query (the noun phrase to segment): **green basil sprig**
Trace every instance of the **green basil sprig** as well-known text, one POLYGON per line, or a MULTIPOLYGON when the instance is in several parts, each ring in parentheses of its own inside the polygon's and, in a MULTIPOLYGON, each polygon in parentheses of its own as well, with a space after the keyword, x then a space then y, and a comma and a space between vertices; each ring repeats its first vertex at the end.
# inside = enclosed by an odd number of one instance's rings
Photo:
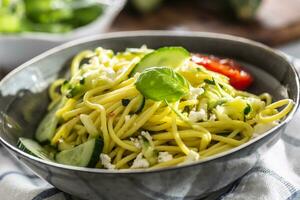
POLYGON ((143 71, 138 78, 136 83, 136 87, 141 93, 143 95, 147 98, 156 101, 161 101, 174 102, 185 96, 189 94, 189 84, 186 79, 176 72, 170 68, 166 67, 153 67, 143 71))

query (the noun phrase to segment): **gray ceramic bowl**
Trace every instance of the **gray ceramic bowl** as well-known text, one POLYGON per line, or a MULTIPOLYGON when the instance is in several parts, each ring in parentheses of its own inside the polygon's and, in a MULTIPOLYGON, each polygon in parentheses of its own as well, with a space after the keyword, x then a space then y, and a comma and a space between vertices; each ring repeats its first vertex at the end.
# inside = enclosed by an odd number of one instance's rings
POLYGON ((0 82, 0 96, 1 126, 0 141, 14 156, 29 167, 37 174, 59 189, 75 196, 90 200, 101 199, 197 199, 205 196, 228 185, 249 171, 256 163, 264 152, 268 149, 279 139, 280 135, 287 123, 292 117, 298 106, 299 98, 299 78, 294 68, 284 56, 265 46, 255 42, 233 36, 203 33, 181 32, 124 32, 97 36, 68 43, 53 49, 27 62, 12 72, 0 82), (296 106, 283 122, 278 126, 245 144, 232 150, 189 165, 151 171, 109 171, 101 169, 94 169, 75 167, 44 161, 20 151, 15 147, 19 136, 32 137, 36 126, 44 114, 48 99, 46 91, 48 85, 64 71, 73 56, 80 51, 86 49, 93 49, 100 46, 118 51, 123 50, 127 47, 138 47, 145 44, 152 48, 169 45, 180 45, 193 52, 208 53, 233 58, 243 62, 255 77, 255 82, 250 90, 257 93, 268 91, 277 99, 288 97, 296 101, 296 106))

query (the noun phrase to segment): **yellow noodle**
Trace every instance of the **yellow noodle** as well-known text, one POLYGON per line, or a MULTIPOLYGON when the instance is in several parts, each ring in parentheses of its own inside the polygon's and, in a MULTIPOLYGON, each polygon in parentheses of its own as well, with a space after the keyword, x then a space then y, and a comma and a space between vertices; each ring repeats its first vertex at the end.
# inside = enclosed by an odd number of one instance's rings
POLYGON ((185 160, 185 156, 183 156, 181 157, 172 159, 172 160, 160 163, 157 164, 151 167, 151 169, 154 169, 168 167, 173 166, 183 162, 185 160))
POLYGON ((172 113, 172 120, 173 118, 172 125, 172 133, 175 140, 178 145, 182 151, 183 152, 187 155, 188 155, 190 151, 188 147, 185 145, 181 139, 179 134, 177 130, 176 120, 176 116, 175 113, 172 113))
MULTIPOLYGON (((137 50, 145 53, 132 53, 128 51, 116 55, 110 50, 98 48, 94 51, 86 50, 75 56, 71 64, 71 77, 66 86, 74 89, 76 98, 69 98, 64 94, 60 94, 57 90, 63 83, 65 79, 58 79, 51 84, 48 91, 51 101, 47 109, 52 109, 59 101, 61 106, 55 113, 58 122, 51 144, 59 151, 73 148, 95 138, 102 138, 104 144, 102 153, 107 154, 117 169, 124 169, 131 168, 133 162, 140 153, 150 164, 150 169, 180 165, 186 161, 193 151, 199 153, 201 159, 232 149, 245 143, 253 137, 254 128, 255 124, 265 124, 273 122, 279 122, 292 110, 294 103, 291 99, 285 99, 272 103, 272 96, 266 92, 258 96, 247 92, 234 89, 230 84, 228 78, 220 74, 210 71, 191 61, 187 61, 186 66, 175 69, 185 78, 193 88, 197 88, 201 94, 194 94, 196 90, 190 89, 190 94, 183 97, 175 103, 172 103, 172 107, 161 101, 153 101, 146 98, 141 113, 135 113, 136 108, 141 105, 142 93, 134 86, 140 74, 137 72, 133 77, 130 73, 143 56, 150 51, 143 47, 137 50), (172 155, 172 159, 158 164, 158 157, 162 151, 172 155), (150 163, 146 158, 145 153, 157 161, 150 163), (82 66, 82 61, 87 58, 91 60, 82 66), (123 99, 129 100, 129 105, 123 105, 123 99), (79 95, 76 90, 72 87, 79 86, 79 95), (189 109, 185 109, 188 105, 189 109)), ((104 167, 99 160, 97 167, 104 167)))
POLYGON ((93 56, 95 53, 93 51, 87 50, 86 51, 82 51, 82 52, 75 56, 71 64, 71 75, 73 76, 79 71, 80 63, 84 58, 87 58, 93 56))
POLYGON ((123 158, 117 162, 115 166, 116 166, 117 169, 119 169, 124 165, 128 163, 130 161, 134 159, 135 159, 138 154, 137 153, 133 153, 123 158))
POLYGON ((52 101, 53 101, 61 97, 61 95, 56 92, 58 86, 59 86, 66 80, 64 79, 59 79, 55 81, 51 84, 51 85, 49 89, 49 95, 52 101))
POLYGON ((276 121, 284 117, 290 112, 293 107, 294 104, 292 100, 288 99, 285 99, 278 101, 269 105, 262 111, 258 114, 258 120, 263 123, 267 123, 269 122, 276 121), (276 109, 283 106, 286 105, 286 107, 278 113, 270 116, 266 116, 263 114, 265 114, 269 111, 273 109, 276 109))

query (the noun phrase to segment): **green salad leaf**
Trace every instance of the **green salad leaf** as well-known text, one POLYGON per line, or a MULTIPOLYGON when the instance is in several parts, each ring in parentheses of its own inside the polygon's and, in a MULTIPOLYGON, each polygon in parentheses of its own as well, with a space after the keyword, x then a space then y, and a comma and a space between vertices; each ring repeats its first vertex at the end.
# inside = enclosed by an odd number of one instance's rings
POLYGON ((140 75, 136 83, 136 88, 147 98, 151 99, 155 101, 162 101, 164 100, 168 102, 173 102, 178 100, 189 93, 189 85, 185 78, 170 68, 164 67, 154 67, 144 70, 140 75))

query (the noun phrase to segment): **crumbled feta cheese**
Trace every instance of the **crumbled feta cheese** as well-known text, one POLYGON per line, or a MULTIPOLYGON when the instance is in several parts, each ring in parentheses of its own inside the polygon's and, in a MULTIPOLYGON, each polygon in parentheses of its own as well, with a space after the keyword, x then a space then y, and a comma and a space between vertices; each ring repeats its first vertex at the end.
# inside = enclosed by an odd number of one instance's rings
POLYGON ((129 121, 130 119, 130 115, 126 115, 125 118, 125 123, 129 121))
POLYGON ((223 106, 217 105, 216 107, 216 111, 221 114, 224 114, 225 112, 225 108, 223 106))
POLYGON ((255 137, 265 132, 266 132, 279 124, 277 121, 273 121, 275 122, 265 123, 259 123, 254 126, 254 132, 253 137, 255 137))
POLYGON ((160 163, 169 161, 173 159, 173 158, 172 154, 171 154, 167 152, 159 152, 158 158, 158 162, 160 163))
POLYGON ((131 168, 146 168, 150 166, 149 162, 144 158, 143 159, 143 154, 141 153, 139 154, 138 154, 135 160, 134 160, 132 165, 131 168))
POLYGON ((101 163, 105 168, 110 169, 115 169, 115 165, 111 164, 111 159, 107 154, 101 153, 100 155, 101 163))
POLYGON ((192 99, 197 99, 198 96, 204 93, 204 89, 202 88, 198 88, 190 87, 190 94, 192 99))
POLYGON ((99 59, 97 56, 93 56, 89 61, 89 63, 93 66, 98 66, 100 64, 99 59))
POLYGON ((132 138, 131 136, 130 140, 135 144, 133 145, 139 149, 141 148, 141 146, 140 141, 136 138, 132 138))
POLYGON ((198 160, 199 160, 200 156, 199 153, 196 152, 192 150, 191 149, 189 153, 183 162, 181 163, 180 164, 180 165, 189 164, 198 160))
POLYGON ((110 58, 107 54, 102 54, 101 57, 101 62, 104 63, 109 63, 111 59, 110 58))
POLYGON ((189 120, 193 122, 197 122, 201 120, 206 120, 207 116, 206 111, 203 109, 198 110, 200 111, 191 111, 189 114, 189 120))
POLYGON ((217 118, 215 114, 211 114, 209 120, 210 121, 215 121, 217 118))
POLYGON ((91 68, 86 70, 88 71, 84 72, 83 71, 82 77, 79 78, 85 78, 86 83, 87 85, 91 85, 91 87, 96 87, 96 86, 105 84, 110 83, 115 79, 115 76, 111 74, 109 75, 107 71, 113 71, 112 69, 110 70, 106 70, 105 67, 99 67, 95 69, 91 68))
POLYGON ((216 113, 215 117, 217 117, 215 119, 214 117, 212 121, 216 121, 214 120, 217 118, 220 120, 225 120, 230 119, 227 114, 224 107, 219 105, 218 106, 217 105, 215 109, 216 113))
POLYGON ((114 70, 112 68, 103 66, 101 69, 102 69, 104 73, 108 78, 113 79, 115 78, 116 74, 114 70))
POLYGON ((192 59, 195 63, 199 63, 206 62, 204 59, 204 58, 197 56, 193 56, 192 59))

